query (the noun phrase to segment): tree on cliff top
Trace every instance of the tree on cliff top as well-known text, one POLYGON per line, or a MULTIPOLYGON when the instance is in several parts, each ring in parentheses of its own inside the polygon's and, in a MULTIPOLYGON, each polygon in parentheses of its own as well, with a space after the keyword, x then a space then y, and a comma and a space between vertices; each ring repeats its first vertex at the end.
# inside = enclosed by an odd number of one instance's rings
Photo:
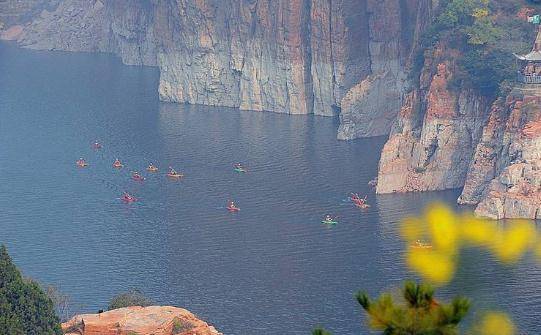
POLYGON ((3 244, 0 248, 0 334, 7 335, 20 335, 24 334, 35 335, 42 335, 62 334, 58 318, 55 313, 53 303, 41 289, 36 282, 23 278, 21 274, 12 261, 6 248, 3 244))
MULTIPOLYGON (((417 83, 423 67, 426 55, 434 55, 434 48, 441 47, 458 51, 458 53, 448 53, 447 57, 458 65, 449 83, 451 89, 457 89, 470 88, 487 97, 494 98, 499 95, 506 95, 509 82, 515 81, 516 71, 516 65, 513 53, 520 53, 529 51, 536 31, 532 25, 528 23, 517 14, 525 5, 526 1, 508 0, 444 0, 436 7, 434 20, 424 33, 414 61, 410 75, 413 80, 417 83)), ((541 9, 537 7, 536 12, 541 9)))
POLYGON ((126 307, 136 306, 140 306, 144 307, 152 305, 152 300, 143 295, 143 293, 135 289, 130 290, 130 291, 116 295, 111 300, 108 307, 108 310, 111 310, 126 307))

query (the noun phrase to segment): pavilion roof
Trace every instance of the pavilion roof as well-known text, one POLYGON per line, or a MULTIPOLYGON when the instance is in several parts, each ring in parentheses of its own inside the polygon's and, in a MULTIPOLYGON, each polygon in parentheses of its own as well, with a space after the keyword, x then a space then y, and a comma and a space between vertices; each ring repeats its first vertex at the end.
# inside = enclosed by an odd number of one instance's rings
POLYGON ((538 31, 534 45, 530 53, 524 55, 520 55, 514 54, 518 59, 526 61, 541 61, 541 24, 538 29, 538 31))
POLYGON ((541 61, 541 51, 531 51, 531 52, 525 55, 520 55, 514 54, 518 59, 526 61, 541 61))

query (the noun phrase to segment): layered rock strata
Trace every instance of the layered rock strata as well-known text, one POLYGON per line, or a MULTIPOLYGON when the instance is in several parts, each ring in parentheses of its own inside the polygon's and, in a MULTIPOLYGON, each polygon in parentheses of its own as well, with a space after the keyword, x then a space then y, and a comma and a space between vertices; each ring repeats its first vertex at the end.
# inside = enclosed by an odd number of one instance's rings
POLYGON ((340 112, 342 124, 338 133, 341 139, 387 134, 402 102, 406 81, 404 66, 410 58, 413 47, 431 15, 432 0, 232 0, 228 1, 214 0, 60 0, 54 9, 45 9, 24 27, 24 32, 18 39, 19 44, 28 48, 57 50, 113 52, 121 57, 124 63, 156 66, 160 68, 159 94, 162 100, 296 114, 334 115, 340 112))

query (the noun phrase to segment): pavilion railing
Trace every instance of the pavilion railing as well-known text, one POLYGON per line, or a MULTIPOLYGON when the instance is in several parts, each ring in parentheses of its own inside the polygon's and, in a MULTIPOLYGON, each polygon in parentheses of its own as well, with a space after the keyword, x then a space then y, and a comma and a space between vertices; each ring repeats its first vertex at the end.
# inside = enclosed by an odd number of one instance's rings
POLYGON ((525 75, 521 73, 518 73, 518 81, 523 83, 530 84, 541 84, 541 75, 525 75))

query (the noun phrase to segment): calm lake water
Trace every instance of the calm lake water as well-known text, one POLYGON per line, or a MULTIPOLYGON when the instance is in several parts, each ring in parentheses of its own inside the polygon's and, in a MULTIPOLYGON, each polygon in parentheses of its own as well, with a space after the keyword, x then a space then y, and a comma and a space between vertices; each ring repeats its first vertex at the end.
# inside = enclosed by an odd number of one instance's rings
MULTIPOLYGON (((397 233, 399 218, 419 212, 425 204, 438 199, 453 204, 460 191, 399 195, 375 196, 366 183, 376 175, 379 152, 386 138, 375 138, 344 142, 336 141, 337 120, 329 118, 285 115, 159 103, 157 93, 158 73, 155 68, 123 66, 118 59, 107 55, 28 51, 0 43, 0 243, 5 243, 23 274, 48 284, 53 284, 72 297, 79 311, 97 312, 114 294, 137 287, 157 303, 184 306, 228 334, 309 334, 311 329, 320 324, 337 334, 367 334, 363 315, 352 294, 363 287, 373 294, 396 287, 404 278, 411 278, 402 261, 403 244, 397 233), (143 184, 130 180, 130 170, 143 171, 151 160, 164 170, 169 164, 186 173, 183 182, 168 181, 162 174, 149 175, 143 184), (367 195, 371 209, 362 212, 343 200, 351 190, 367 195), (332 228, 319 223, 325 213, 338 214, 340 223, 332 228), (118 198, 125 189, 141 199, 135 204, 123 204, 118 198), (242 212, 232 215, 224 209, 227 199, 235 199, 242 212), (241 176, 231 169, 237 160, 246 164, 250 172, 241 176), (76 169, 75 160, 84 156, 91 165, 86 169, 76 169), (110 166, 117 156, 127 165, 117 172, 110 166), (96 138, 105 145, 98 153, 89 146, 96 138)), ((498 265, 487 255, 466 251, 457 280, 439 292, 443 299, 460 292, 474 299, 474 314, 487 309, 507 310, 526 333, 541 333, 541 271, 532 259, 511 268, 498 265)))

